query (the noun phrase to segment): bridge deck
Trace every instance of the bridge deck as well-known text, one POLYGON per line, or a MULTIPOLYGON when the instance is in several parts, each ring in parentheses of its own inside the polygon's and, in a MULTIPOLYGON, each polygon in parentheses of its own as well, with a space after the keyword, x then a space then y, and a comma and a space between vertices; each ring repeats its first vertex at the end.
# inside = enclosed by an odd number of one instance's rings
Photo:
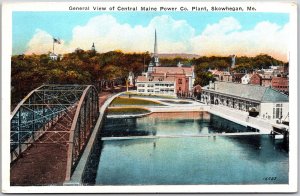
MULTIPOLYGON (((58 185, 62 185, 65 178, 67 157, 67 149, 66 144, 58 143, 48 142, 50 135, 60 129, 58 122, 57 124, 51 127, 46 133, 39 138, 37 142, 32 144, 16 161, 11 164, 11 185, 19 185, 23 186, 34 185, 47 185, 51 184, 58 185), (47 145, 42 144, 47 143, 47 145)), ((68 114, 73 118, 75 112, 75 108, 68 114)), ((59 122, 67 126, 67 122, 64 121, 64 119, 60 119, 59 122)), ((60 140, 60 135, 56 137, 51 136, 53 140, 60 140)), ((63 137, 69 138, 69 133, 63 137)), ((71 126, 69 124, 68 128, 71 126)))
POLYGON ((239 132, 237 133, 221 133, 203 134, 198 134, 190 135, 192 134, 186 135, 161 135, 135 136, 114 137, 103 137, 101 140, 105 141, 110 140, 120 140, 139 139, 149 139, 168 138, 175 138, 194 137, 205 137, 224 136, 237 136, 256 135, 267 135, 266 133, 252 132, 239 132))

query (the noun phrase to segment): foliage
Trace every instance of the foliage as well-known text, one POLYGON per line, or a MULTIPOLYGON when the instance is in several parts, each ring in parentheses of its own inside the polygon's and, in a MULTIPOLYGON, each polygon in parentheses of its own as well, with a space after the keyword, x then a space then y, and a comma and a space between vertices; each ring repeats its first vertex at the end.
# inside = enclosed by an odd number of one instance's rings
POLYGON ((12 72, 11 71, 12 100, 13 106, 19 102, 32 90, 43 84, 49 84, 53 83, 60 84, 95 84, 100 80, 105 80, 110 81, 116 79, 120 79, 124 82, 130 71, 136 75, 134 76, 140 75, 144 69, 144 64, 149 64, 150 60, 150 56, 148 52, 144 53, 136 53, 126 54, 119 51, 113 51, 105 53, 95 53, 92 51, 79 50, 72 53, 65 54, 61 60, 55 61, 49 59, 49 54, 35 55, 36 54, 28 55, 16 55, 12 56, 11 60, 12 72))
MULTIPOLYGON (((37 54, 27 55, 16 55, 12 56, 11 61, 12 70, 11 74, 12 98, 12 104, 15 105, 20 101, 32 90, 43 84, 49 84, 53 83, 60 84, 95 84, 100 80, 111 81, 117 79, 123 81, 128 76, 129 72, 133 72, 136 77, 142 73, 147 67, 151 59, 149 52, 141 53, 124 53, 121 51, 112 51, 104 53, 96 53, 91 51, 78 50, 72 53, 65 54, 61 60, 55 61, 49 59, 49 54, 35 55, 37 54)), ((186 66, 195 65, 195 85, 199 84, 203 86, 208 84, 210 80, 213 80, 213 75, 208 71, 209 69, 228 70, 231 64, 231 57, 219 57, 213 56, 209 57, 203 56, 203 57, 191 59, 179 57, 171 58, 161 58, 160 62, 162 66, 177 66, 179 61, 186 66)), ((255 57, 236 57, 236 67, 232 71, 240 72, 251 71, 260 68, 267 68, 272 65, 283 65, 284 62, 277 60, 270 56, 262 54, 255 57)), ((286 62, 283 66, 289 66, 286 62)))

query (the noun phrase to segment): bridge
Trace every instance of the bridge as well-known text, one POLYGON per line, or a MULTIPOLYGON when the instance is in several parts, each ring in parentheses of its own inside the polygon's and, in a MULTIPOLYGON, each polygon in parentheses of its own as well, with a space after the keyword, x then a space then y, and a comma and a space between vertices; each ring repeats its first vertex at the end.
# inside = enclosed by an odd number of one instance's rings
MULTIPOLYGON (((10 149, 11 159, 11 180, 12 184, 23 184, 19 181, 22 177, 18 176, 18 172, 25 170, 29 172, 24 175, 30 182, 30 171, 39 178, 43 179, 43 166, 44 164, 44 171, 48 161, 51 162, 51 160, 56 159, 55 166, 49 165, 47 166, 57 170, 64 171, 55 179, 51 179, 54 184, 57 181, 63 182, 65 180, 69 180, 71 175, 74 170, 91 134, 99 115, 99 110, 98 93, 94 86, 88 85, 42 85, 29 93, 17 106, 11 114, 10 149), (28 164, 28 160, 30 160, 32 164, 28 164), (45 157, 47 153, 48 151, 49 156, 45 157), (44 155, 39 155, 44 151, 44 155), (39 163, 43 162, 43 165, 39 163)), ((43 184, 42 180, 34 184, 43 184)))

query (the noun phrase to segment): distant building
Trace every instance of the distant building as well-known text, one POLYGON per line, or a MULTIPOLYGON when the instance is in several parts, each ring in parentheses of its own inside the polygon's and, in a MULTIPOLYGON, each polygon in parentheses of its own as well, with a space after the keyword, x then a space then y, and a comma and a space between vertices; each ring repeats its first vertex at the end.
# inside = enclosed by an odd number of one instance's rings
POLYGON ((267 87, 271 86, 272 76, 267 77, 269 76, 262 76, 261 81, 261 85, 267 87))
POLYGON ((262 79, 261 75, 257 74, 259 73, 254 73, 256 74, 253 74, 251 78, 250 79, 249 85, 250 84, 257 85, 261 85, 262 83, 262 79))
POLYGON ((176 82, 175 77, 167 76, 168 77, 160 76, 152 76, 148 77, 144 76, 138 76, 137 81, 137 85, 136 83, 137 88, 137 92, 139 93, 153 95, 153 94, 164 95, 176 96, 176 82))
POLYGON ((92 52, 96 52, 95 46, 93 42, 91 49, 92 52))
POLYGON ((252 76, 252 74, 245 74, 241 79, 241 83, 244 84, 249 84, 250 82, 250 80, 252 76))
POLYGON ((256 110, 259 114, 259 117, 275 121, 283 119, 288 116, 289 110, 289 97, 286 95, 269 87, 265 87, 256 85, 247 85, 235 83, 225 82, 215 82, 208 85, 202 88, 201 102, 208 104, 222 105, 222 106, 248 112, 252 108, 256 110))
POLYGON ((242 83, 242 77, 246 74, 242 73, 234 73, 232 78, 232 82, 238 83, 242 83))
POLYGON ((209 72, 211 72, 216 81, 221 81, 232 82, 233 78, 231 74, 229 73, 231 72, 225 71, 213 70, 209 70, 209 72))
POLYGON ((59 59, 59 55, 56 54, 51 52, 49 55, 49 58, 54 61, 57 61, 59 59))
POLYGON ((157 94, 167 94, 177 96, 191 96, 193 92, 193 86, 195 79, 194 70, 194 66, 184 67, 179 61, 176 67, 165 67, 160 65, 157 50, 157 36, 155 30, 154 54, 148 67, 148 71, 143 73, 142 76, 138 76, 136 81, 137 91, 138 93, 157 94))
POLYGON ((289 91, 289 79, 286 77, 273 77, 271 82, 272 88, 273 88, 279 91, 286 93, 289 91))

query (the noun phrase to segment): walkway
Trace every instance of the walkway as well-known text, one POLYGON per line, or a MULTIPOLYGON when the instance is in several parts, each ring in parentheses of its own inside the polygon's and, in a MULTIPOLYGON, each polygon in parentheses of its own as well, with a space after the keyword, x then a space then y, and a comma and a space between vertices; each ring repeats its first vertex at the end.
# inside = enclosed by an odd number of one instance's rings
MULTIPOLYGON (((64 144, 58 143, 48 143, 50 142, 42 144, 33 144, 25 151, 21 157, 11 164, 10 177, 11 181, 11 185, 15 186, 46 185, 63 185, 64 180, 66 175, 67 157, 67 150, 68 146, 64 144)), ((59 121, 47 131, 48 133, 44 134, 39 140, 39 142, 47 142, 49 139, 49 135, 54 131, 58 131, 61 129, 60 125, 63 124, 66 130, 70 130, 71 126, 68 122, 59 121)), ((108 92, 104 92, 99 94, 99 101, 101 105, 113 94, 108 92)), ((76 106, 69 116, 73 119, 75 112, 76 106)), ((63 136, 69 139, 69 134, 63 136)), ((56 138, 51 137, 52 140, 56 138)))
POLYGON ((196 137, 207 137, 226 136, 236 136, 255 135, 264 135, 264 133, 254 132, 238 132, 236 133, 217 133, 205 134, 187 135, 159 135, 141 136, 134 136, 116 137, 104 137, 101 139, 102 141, 113 140, 120 140, 137 139, 149 139, 168 138, 177 138, 196 137))
MULTIPOLYGON (((59 131, 61 123, 65 125, 66 129, 70 130, 71 125, 64 121, 65 117, 62 121, 61 118, 56 124, 47 131, 38 141, 42 143, 32 144, 16 161, 11 164, 10 177, 11 185, 20 185, 24 186, 35 185, 35 186, 42 185, 62 185, 65 179, 67 162, 67 145, 60 143, 47 143, 50 137, 55 140, 55 137, 58 141, 61 138, 50 136, 54 131, 59 131), (44 144, 41 142, 46 142, 44 144)), ((75 113, 76 108, 74 108, 72 112, 69 114, 72 119, 75 113)), ((69 134, 63 136, 68 138, 69 134)))
POLYGON ((235 109, 217 105, 209 105, 208 112, 226 119, 244 126, 247 126, 260 130, 260 132, 266 134, 270 134, 273 129, 273 127, 288 129, 288 126, 282 124, 278 124, 274 123, 271 121, 267 120, 257 117, 253 117, 249 116, 248 112, 240 111, 235 109))

